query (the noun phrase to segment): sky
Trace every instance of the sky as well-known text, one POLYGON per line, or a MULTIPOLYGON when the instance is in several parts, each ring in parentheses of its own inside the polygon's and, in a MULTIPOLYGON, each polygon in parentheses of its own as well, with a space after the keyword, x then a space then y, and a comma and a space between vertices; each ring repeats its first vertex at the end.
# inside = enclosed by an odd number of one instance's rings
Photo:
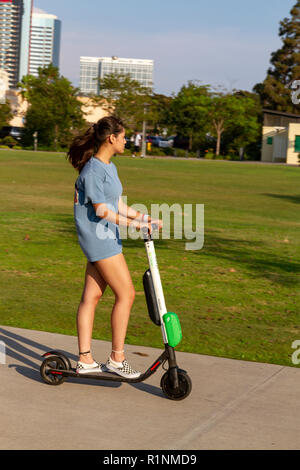
POLYGON ((178 92, 182 86, 190 80, 198 80, 203 84, 223 87, 229 90, 236 89, 251 90, 255 84, 264 80, 270 61, 271 53, 281 47, 282 43, 278 35, 280 21, 288 16, 296 0, 151 0, 116 0, 112 2, 103 0, 34 0, 34 7, 38 10, 57 15, 62 22, 60 69, 61 74, 68 78, 75 86, 79 85, 80 68, 79 63, 80 56, 109 57, 113 56, 154 60, 154 92, 169 95, 178 92))

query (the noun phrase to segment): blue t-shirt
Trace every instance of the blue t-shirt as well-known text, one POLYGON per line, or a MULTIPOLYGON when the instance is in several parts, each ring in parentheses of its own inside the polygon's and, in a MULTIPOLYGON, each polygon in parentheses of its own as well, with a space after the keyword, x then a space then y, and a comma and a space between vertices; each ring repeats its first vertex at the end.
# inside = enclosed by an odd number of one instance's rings
POLYGON ((95 157, 91 157, 82 170, 75 183, 74 212, 75 223, 80 246, 89 261, 95 261, 113 256, 122 252, 122 242, 120 236, 118 225, 97 216, 93 204, 105 203, 107 208, 118 214, 118 207, 119 199, 122 194, 122 185, 119 179, 116 166, 111 161, 108 165, 95 157))

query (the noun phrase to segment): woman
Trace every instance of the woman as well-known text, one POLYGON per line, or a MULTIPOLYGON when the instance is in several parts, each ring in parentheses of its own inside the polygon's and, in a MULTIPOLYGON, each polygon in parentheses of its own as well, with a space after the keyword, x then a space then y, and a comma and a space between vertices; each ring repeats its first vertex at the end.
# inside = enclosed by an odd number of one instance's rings
MULTIPOLYGON (((79 243, 87 259, 84 288, 77 313, 77 323, 79 358, 76 369, 79 374, 98 372, 111 371, 128 378, 137 378, 141 374, 132 368, 125 359, 124 350, 124 345, 130 312, 135 296, 135 292, 131 277, 122 250, 122 243, 119 232, 119 225, 141 228, 146 225, 151 232, 151 218, 127 206, 121 199, 122 187, 115 165, 110 161, 115 154, 124 152, 126 142, 124 125, 121 120, 113 116, 109 116, 101 119, 82 135, 75 138, 68 153, 68 161, 80 172, 75 184, 74 214, 79 243), (112 351, 105 365, 94 361, 91 351, 91 342, 95 310, 97 304, 104 292, 108 284, 116 296, 111 316, 112 338, 112 351)), ((156 219, 155 223, 161 228, 162 221, 156 219)))

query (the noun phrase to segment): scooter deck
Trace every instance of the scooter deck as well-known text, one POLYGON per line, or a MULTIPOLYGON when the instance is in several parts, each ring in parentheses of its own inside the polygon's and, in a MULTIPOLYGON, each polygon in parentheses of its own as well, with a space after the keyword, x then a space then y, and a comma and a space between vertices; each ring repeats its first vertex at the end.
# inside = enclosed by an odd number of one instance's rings
POLYGON ((166 350, 143 374, 136 378, 129 378, 123 377, 113 372, 107 372, 82 374, 78 374, 75 368, 67 369, 49 369, 48 374, 66 377, 73 377, 87 379, 103 380, 110 381, 121 382, 136 383, 141 382, 145 380, 152 375, 167 358, 166 350))
POLYGON ((143 374, 136 378, 129 378, 123 377, 113 372, 108 372, 80 374, 75 371, 77 370, 73 368, 69 370, 53 369, 49 369, 48 374, 58 375, 65 377, 74 377, 82 379, 89 379, 102 380, 120 382, 124 382, 135 383, 140 382, 148 378, 154 372, 150 371, 151 372, 147 371, 143 374))

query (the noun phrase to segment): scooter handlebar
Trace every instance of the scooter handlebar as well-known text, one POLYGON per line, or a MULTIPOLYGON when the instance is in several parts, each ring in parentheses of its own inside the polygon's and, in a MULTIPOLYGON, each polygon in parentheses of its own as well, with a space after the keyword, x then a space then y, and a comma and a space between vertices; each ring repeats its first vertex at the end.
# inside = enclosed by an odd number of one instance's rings
MULTIPOLYGON (((143 227, 141 228, 143 229, 141 229, 144 236, 144 238, 149 238, 147 237, 152 234, 148 233, 150 232, 149 228, 145 226, 143 227)), ((151 223, 152 230, 156 230, 158 229, 158 225, 155 223, 151 223)))

